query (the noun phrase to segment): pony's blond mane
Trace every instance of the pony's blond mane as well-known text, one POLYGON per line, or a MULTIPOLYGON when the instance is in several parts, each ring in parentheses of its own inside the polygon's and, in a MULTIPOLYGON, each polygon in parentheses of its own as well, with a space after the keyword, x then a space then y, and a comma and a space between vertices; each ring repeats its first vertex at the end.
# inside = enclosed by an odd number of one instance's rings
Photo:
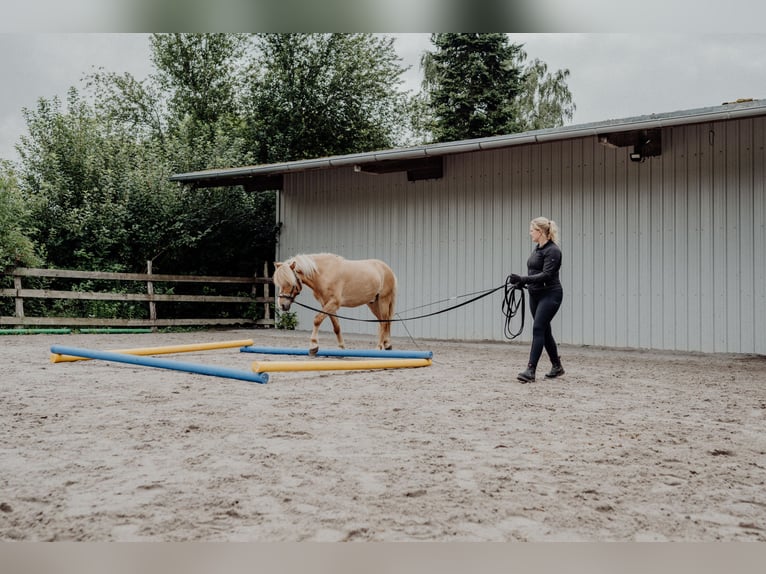
POLYGON ((298 254, 284 261, 283 264, 276 268, 273 278, 276 284, 287 284, 294 286, 298 283, 298 279, 294 271, 301 271, 304 277, 311 279, 317 271, 317 266, 313 255, 302 254, 298 254), (293 263, 295 264, 295 269, 291 268, 293 263))
POLYGON ((310 279, 317 271, 317 265, 312 255, 298 254, 289 259, 285 263, 289 266, 295 261, 295 269, 301 271, 305 277, 310 279))
POLYGON ((274 283, 278 286, 289 285, 294 287, 297 283, 297 279, 293 271, 286 262, 276 268, 273 277, 274 283))

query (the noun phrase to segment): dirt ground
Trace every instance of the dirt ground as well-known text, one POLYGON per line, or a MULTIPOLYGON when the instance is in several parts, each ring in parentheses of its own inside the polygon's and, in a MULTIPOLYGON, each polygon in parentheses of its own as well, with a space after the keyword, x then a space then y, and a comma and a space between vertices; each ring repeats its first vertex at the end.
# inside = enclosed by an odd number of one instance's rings
MULTIPOLYGON (((525 366, 528 344, 394 340, 396 348, 434 351, 432 367, 370 371, 272 373, 267 384, 100 361, 50 364, 51 344, 104 350, 253 338, 257 345, 308 347, 308 333, 265 330, 213 330, 175 334, 2 336, 0 346, 0 541, 766 541, 766 357, 615 350, 562 346, 565 377, 522 386, 514 377, 525 366)), ((238 352, 237 348, 172 355, 164 358, 249 370, 254 359, 286 359, 238 352)), ((372 337, 346 335, 348 348, 373 348, 372 337)), ((319 342, 330 349, 332 335, 323 331, 319 342)))

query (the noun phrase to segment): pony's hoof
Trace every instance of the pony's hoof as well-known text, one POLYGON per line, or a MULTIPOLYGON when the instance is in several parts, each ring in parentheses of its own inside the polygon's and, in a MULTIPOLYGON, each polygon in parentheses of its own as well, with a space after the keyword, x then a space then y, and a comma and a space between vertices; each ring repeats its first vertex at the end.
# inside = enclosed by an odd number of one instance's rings
POLYGON ((309 351, 309 356, 316 357, 319 349, 318 347, 316 348, 310 348, 309 351))
POLYGON ((389 350, 389 351, 393 349, 393 347, 392 346, 389 346, 385 347, 385 350, 389 350))

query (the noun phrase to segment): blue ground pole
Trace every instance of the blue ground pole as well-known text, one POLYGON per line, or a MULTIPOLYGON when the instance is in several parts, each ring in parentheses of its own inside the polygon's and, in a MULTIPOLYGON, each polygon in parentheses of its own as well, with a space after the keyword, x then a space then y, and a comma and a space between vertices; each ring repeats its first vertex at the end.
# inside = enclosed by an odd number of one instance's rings
POLYGON ((55 353, 108 361, 125 363, 134 365, 188 372, 204 375, 235 379, 264 384, 268 382, 268 375, 264 373, 257 373, 210 365, 205 365, 151 357, 131 355, 126 354, 57 345, 53 345, 50 353, 55 353))
MULTIPOLYGON (((379 358, 412 358, 431 359, 433 354, 432 351, 405 351, 389 350, 337 349, 319 349, 316 356, 325 357, 356 357, 379 358)), ((309 356, 309 349, 268 347, 248 346, 240 348, 240 352, 288 355, 296 355, 309 356)))

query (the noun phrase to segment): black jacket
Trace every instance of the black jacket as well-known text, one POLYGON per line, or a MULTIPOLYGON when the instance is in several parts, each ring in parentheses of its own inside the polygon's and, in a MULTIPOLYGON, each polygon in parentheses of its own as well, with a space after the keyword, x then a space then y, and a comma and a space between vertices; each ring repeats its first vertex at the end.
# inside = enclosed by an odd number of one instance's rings
POLYGON ((553 241, 549 241, 544 245, 535 247, 527 261, 528 272, 528 276, 523 279, 529 291, 541 291, 556 287, 561 287, 559 276, 559 272, 562 260, 562 254, 560 248, 553 241))

